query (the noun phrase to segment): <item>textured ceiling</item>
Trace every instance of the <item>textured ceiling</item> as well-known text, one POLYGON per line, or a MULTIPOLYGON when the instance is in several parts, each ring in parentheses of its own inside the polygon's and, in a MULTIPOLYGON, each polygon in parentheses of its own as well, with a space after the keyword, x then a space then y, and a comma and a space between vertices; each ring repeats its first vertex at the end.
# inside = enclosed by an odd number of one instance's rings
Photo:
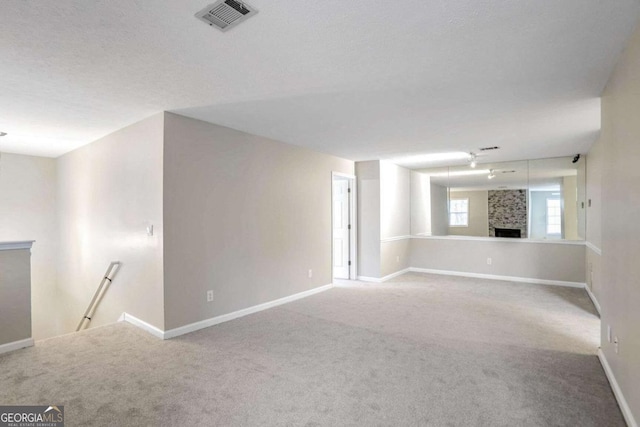
POLYGON ((119 0, 42 2, 25 0, 0 2, 0 85, 0 130, 10 134, 0 140, 0 150, 54 157, 158 112, 166 110, 356 160, 397 158, 412 154, 448 151, 471 151, 486 145, 499 145, 503 149, 487 156, 490 161, 567 155, 586 151, 600 130, 600 94, 640 12, 639 0, 489 0, 321 1, 250 0, 260 13, 225 34, 209 27, 192 16, 208 2, 188 0, 119 0))

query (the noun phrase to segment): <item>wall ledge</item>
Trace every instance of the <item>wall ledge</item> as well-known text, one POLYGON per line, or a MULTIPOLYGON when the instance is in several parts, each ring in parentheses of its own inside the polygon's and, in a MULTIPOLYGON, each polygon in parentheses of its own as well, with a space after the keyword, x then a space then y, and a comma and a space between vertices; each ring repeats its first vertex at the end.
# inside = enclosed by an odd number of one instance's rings
POLYGON ((34 345, 34 340, 31 338, 21 340, 12 342, 0 345, 0 354, 6 353, 24 348, 30 347, 34 345))
POLYGON ((398 236, 386 238, 381 238, 380 241, 382 243, 396 241, 411 239, 413 237, 410 235, 407 235, 403 236, 398 236))
POLYGON ((581 246, 586 246, 586 241, 559 240, 546 240, 522 238, 508 238, 486 237, 464 236, 454 236, 452 235, 446 236, 411 235, 411 239, 445 240, 479 241, 515 243, 542 244, 570 245, 581 246))
POLYGON ((629 427, 639 427, 617 381, 602 349, 598 349, 598 357, 604 370, 624 418, 629 427))
POLYGON ((12 250, 31 249, 33 244, 36 240, 33 240, 29 241, 20 241, 4 242, 0 242, 0 251, 7 250, 12 250))

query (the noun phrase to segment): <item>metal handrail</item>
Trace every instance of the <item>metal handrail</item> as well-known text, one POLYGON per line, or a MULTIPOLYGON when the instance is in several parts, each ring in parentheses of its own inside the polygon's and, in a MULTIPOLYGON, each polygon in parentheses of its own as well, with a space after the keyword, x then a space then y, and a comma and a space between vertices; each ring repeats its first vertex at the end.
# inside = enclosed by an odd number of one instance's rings
POLYGON ((112 282, 122 263, 118 261, 112 261, 110 264, 101 282, 77 327, 76 332, 81 330, 84 325, 85 329, 90 323, 94 313, 109 286, 112 282))

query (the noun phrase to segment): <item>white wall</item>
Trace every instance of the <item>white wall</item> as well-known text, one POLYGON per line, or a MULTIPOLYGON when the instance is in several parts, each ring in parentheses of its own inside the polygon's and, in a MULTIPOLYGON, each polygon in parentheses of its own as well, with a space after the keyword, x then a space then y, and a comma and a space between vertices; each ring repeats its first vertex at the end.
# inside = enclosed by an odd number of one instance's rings
POLYGON ((365 162, 356 162, 355 167, 357 179, 358 213, 358 275, 368 277, 380 277, 380 271, 381 258, 380 247, 381 229, 380 170, 379 161, 369 161, 365 162))
MULTIPOLYGON (((631 38, 608 83, 602 97, 602 129, 600 144, 589 157, 602 155, 601 200, 593 200, 601 209, 602 278, 604 283, 598 296, 602 311, 602 350, 636 421, 640 422, 640 288, 639 282, 640 272, 640 227, 637 222, 640 215, 640 123, 637 116, 640 109, 640 27, 638 27, 631 38), (615 345, 608 342, 606 333, 608 324, 619 341, 619 352, 615 351, 615 345)), ((596 244, 598 235, 597 226, 593 220, 589 220, 588 238, 596 244)), ((590 198, 597 198, 598 191, 590 185, 590 198)), ((597 208, 592 208, 587 212, 596 214, 597 208)))
POLYGON ((380 163, 380 204, 381 208, 380 219, 381 236, 380 249, 380 278, 408 268, 410 259, 409 254, 411 226, 411 172, 407 169, 385 161, 380 163))
POLYGON ((411 193, 410 202, 411 213, 410 226, 412 235, 431 235, 431 190, 430 177, 426 174, 415 171, 411 171, 411 178, 410 189, 411 193))
POLYGON ((64 333, 74 330, 111 261, 122 261, 122 267, 94 316, 91 327, 115 322, 124 311, 161 329, 164 325, 162 232, 163 228, 162 195, 163 181, 163 114, 158 114, 58 158, 57 192, 60 241, 58 258, 59 272, 58 286, 64 305, 64 333), (154 236, 146 235, 146 226, 154 225, 154 236))
POLYGON ((602 184, 602 167, 604 160, 604 154, 603 150, 604 142, 600 139, 590 149, 586 163, 586 200, 585 204, 587 213, 586 216, 586 224, 587 258, 586 262, 587 276, 587 284, 598 301, 601 299, 601 292, 606 284, 602 279, 601 256, 600 254, 602 245, 601 230, 602 217, 601 212, 602 194, 601 190, 602 184))
POLYGON ((56 205, 56 159, 2 153, 0 160, 0 241, 12 241, 35 240, 32 250, 31 269, 33 335, 34 339, 42 339, 61 333, 61 311, 58 303, 56 286, 58 241, 56 205))
POLYGON ((380 217, 381 239, 391 238, 410 235, 410 203, 411 187, 410 170, 391 163, 382 161, 380 164, 380 198, 381 212, 380 217))
POLYGON ((164 174, 164 217, 166 226, 164 238, 165 286, 165 328, 171 329, 332 283, 332 260, 331 195, 332 171, 354 174, 354 162, 177 115, 168 113, 165 117, 164 174), (214 302, 206 302, 206 290, 213 290, 214 302), (313 269, 313 278, 307 277, 309 269, 313 269))

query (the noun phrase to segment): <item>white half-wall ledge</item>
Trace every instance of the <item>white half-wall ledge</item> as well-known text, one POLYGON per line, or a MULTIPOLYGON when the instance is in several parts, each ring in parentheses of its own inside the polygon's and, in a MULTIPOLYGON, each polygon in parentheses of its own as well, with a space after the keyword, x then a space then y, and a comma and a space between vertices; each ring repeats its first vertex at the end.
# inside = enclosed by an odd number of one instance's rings
POLYGON ((33 244, 36 240, 32 240, 30 241, 20 241, 4 242, 0 242, 0 251, 5 250, 14 250, 27 249, 31 249, 33 244))
POLYGON ((6 353, 24 348, 30 347, 34 345, 34 341, 31 337, 27 339, 21 340, 8 343, 0 345, 0 354, 6 353))
POLYGON ((639 427, 617 381, 609 364, 602 350, 598 348, 598 357, 602 365, 610 384, 625 420, 629 427, 639 427))
POLYGON ((118 320, 127 322, 140 328, 161 339, 169 339, 222 323, 278 306, 304 298, 330 289, 335 285, 329 284, 315 288, 278 299, 222 315, 214 317, 169 330, 163 331, 158 328, 127 313, 123 313, 118 320))
POLYGON ((444 240, 482 241, 495 242, 517 243, 522 244, 534 244, 557 245, 567 245, 582 246, 589 245, 589 243, 582 240, 550 240, 540 239, 518 238, 483 237, 475 236, 464 236, 448 235, 444 236, 424 235, 419 234, 410 236, 413 239, 444 240))

